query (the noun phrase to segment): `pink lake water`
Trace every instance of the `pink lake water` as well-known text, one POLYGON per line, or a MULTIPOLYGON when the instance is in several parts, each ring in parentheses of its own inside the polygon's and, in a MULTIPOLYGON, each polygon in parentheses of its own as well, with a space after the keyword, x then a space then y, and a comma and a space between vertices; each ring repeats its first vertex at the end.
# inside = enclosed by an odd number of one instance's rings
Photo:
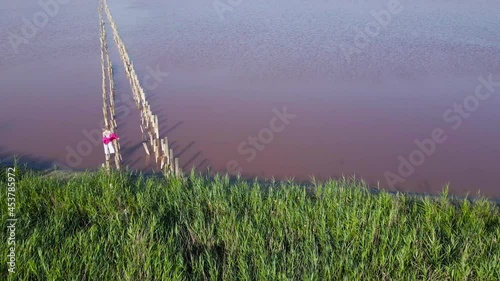
MULTIPOLYGON (((358 34, 376 21, 370 13, 388 9, 388 1, 245 1, 219 16, 212 1, 191 0, 179 1, 153 1, 108 0, 110 8, 155 113, 159 115, 162 135, 167 135, 185 171, 194 166, 200 171, 240 173, 245 177, 309 180, 312 176, 321 180, 346 175, 364 179, 371 185, 387 189, 423 193, 439 193, 448 182, 452 194, 500 196, 500 86, 493 87, 490 95, 474 104, 474 95, 482 77, 500 81, 500 3, 494 0, 470 1, 400 1, 399 13, 392 14, 389 22, 361 45, 358 34), (435 129, 441 130, 444 140, 425 155, 414 142, 431 138, 435 129), (276 112, 284 109, 293 116, 282 126, 281 120, 275 122, 280 129, 268 134, 276 112), (401 157, 409 161, 411 155, 416 158, 410 174, 400 174, 401 157), (460 114, 453 106, 473 101, 460 114), (260 144, 254 148, 248 139, 254 135, 260 144), (387 180, 388 172, 399 177, 394 183, 387 180)), ((14 48, 11 39, 13 35, 23 36, 24 17, 30 20, 43 9, 37 2, 6 0, 0 7, 0 158, 7 163, 17 154, 34 166, 45 167, 57 166, 78 170, 98 168, 104 160, 102 145, 95 140, 102 120, 101 77, 97 1, 74 0, 59 5, 56 13, 24 43, 14 48)), ((108 29, 108 42, 115 72, 118 128, 125 166, 146 171, 151 169, 141 145, 138 111, 132 101, 130 86, 108 29)), ((488 87, 482 86, 480 93, 488 94, 488 87)))

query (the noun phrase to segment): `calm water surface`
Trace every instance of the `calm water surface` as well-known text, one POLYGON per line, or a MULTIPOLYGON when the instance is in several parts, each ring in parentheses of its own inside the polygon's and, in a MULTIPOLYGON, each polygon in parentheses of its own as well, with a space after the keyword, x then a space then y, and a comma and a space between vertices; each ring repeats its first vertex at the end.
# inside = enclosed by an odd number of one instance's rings
MULTIPOLYGON (((252 1, 244 0, 221 18, 210 1, 131 1, 108 0, 110 7, 153 108, 161 119, 161 131, 167 135, 186 170, 195 165, 199 170, 226 171, 229 163, 238 164, 244 176, 308 179, 312 176, 320 179, 354 175, 366 179, 371 185, 390 186, 384 175, 388 171, 397 175, 401 156, 406 159, 418 148, 414 141, 430 138, 437 127, 441 129, 447 138, 407 176, 389 189, 437 194, 447 182, 452 193, 462 195, 467 193, 500 196, 500 87, 465 118, 450 112, 447 123, 443 114, 475 92, 479 76, 493 75, 493 80, 500 81, 500 2, 491 0, 475 1, 401 1, 401 13, 393 14, 387 25, 353 54, 346 56, 345 50, 354 46, 360 31, 375 21, 370 12, 386 9, 388 1, 252 1), (239 145, 269 126, 276 110, 284 109, 295 117, 248 161, 250 146, 243 146, 243 154, 238 149, 239 145), (157 80, 150 74, 156 70, 163 74, 157 80), (458 117, 462 123, 454 130, 458 117)), ((0 158, 7 159, 16 154, 40 166, 58 165, 76 169, 97 168, 103 161, 102 145, 91 141, 102 119, 101 80, 97 1, 74 0, 65 5, 25 44, 20 45, 15 53, 8 36, 21 33, 24 17, 31 19, 42 8, 34 1, 5 0, 0 6, 0 158)), ((125 164, 136 169, 150 169, 140 142, 139 115, 131 100, 131 91, 116 50, 109 36, 117 89, 118 121, 125 164)))

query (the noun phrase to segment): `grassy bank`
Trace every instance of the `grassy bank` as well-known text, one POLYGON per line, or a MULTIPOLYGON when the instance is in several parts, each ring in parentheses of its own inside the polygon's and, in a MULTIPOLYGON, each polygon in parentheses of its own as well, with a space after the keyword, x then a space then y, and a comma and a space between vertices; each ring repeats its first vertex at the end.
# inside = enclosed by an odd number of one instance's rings
MULTIPOLYGON (((9 275, 12 280, 316 280, 418 280, 497 280, 500 275, 500 215, 498 206, 485 200, 455 202, 444 196, 434 199, 368 192, 364 184, 345 181, 333 181, 308 189, 289 183, 276 183, 264 188, 262 184, 242 181, 230 182, 227 177, 204 178, 195 174, 185 179, 169 179, 97 172, 80 174, 65 178, 41 175, 32 171, 23 171, 16 170, 16 273, 9 275)), ((2 224, 0 253, 0 280, 7 280, 7 208, 5 167, 1 169, 1 184, 4 189, 0 196, 2 224)))

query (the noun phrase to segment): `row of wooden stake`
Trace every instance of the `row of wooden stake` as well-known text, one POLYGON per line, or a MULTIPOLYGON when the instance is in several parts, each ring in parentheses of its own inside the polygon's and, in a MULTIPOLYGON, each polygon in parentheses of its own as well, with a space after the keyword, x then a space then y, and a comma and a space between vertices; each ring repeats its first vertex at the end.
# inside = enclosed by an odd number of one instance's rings
MULTIPOLYGON (((106 41, 106 33, 105 26, 102 14, 103 10, 102 2, 99 7, 100 29, 101 55, 102 79, 103 110, 104 120, 105 126, 112 132, 116 133, 117 127, 117 123, 115 117, 115 103, 114 105, 115 96, 113 74, 112 66, 106 41), (109 90, 107 90, 107 86, 109 83, 109 90)), ((113 144, 115 151, 114 157, 116 169, 120 171, 122 158, 120 151, 120 146, 118 140, 114 140, 113 144)), ((106 170, 110 171, 110 155, 106 153, 106 163, 105 161, 106 170)))
POLYGON ((124 43, 119 35, 115 22, 111 14, 106 0, 102 0, 107 17, 113 31, 114 40, 118 48, 127 76, 129 79, 133 94, 134 100, 139 111, 140 111, 141 121, 140 127, 143 137, 143 146, 147 155, 151 155, 151 151, 153 151, 156 163, 159 168, 167 174, 180 175, 181 171, 179 164, 179 159, 174 157, 173 150, 169 148, 168 137, 162 138, 160 136, 158 116, 153 114, 151 107, 146 98, 144 90, 141 86, 137 75, 129 56, 124 43), (148 144, 151 148, 151 150, 149 149, 148 144))

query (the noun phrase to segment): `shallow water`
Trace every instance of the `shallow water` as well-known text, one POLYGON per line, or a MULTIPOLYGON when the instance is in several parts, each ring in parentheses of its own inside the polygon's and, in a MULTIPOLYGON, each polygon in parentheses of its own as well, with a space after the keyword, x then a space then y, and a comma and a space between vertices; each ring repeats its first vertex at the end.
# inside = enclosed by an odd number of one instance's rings
MULTIPOLYGON (((220 18, 211 1, 128 1, 109 0, 109 5, 153 108, 161 119, 161 132, 166 133, 185 170, 195 166, 213 171, 240 170, 244 176, 308 179, 312 176, 323 179, 345 175, 365 178, 370 184, 405 191, 437 193, 449 182, 451 193, 463 195, 467 193, 499 196, 500 116, 500 86, 489 97, 479 101, 478 107, 465 118, 456 113, 448 113, 446 121, 442 114, 474 93, 480 76, 500 81, 500 20, 496 12, 500 7, 498 1, 467 2, 402 1, 399 10, 375 36, 368 36, 367 44, 356 44, 360 30, 376 22, 370 12, 386 9, 389 1, 279 1, 244 1, 220 18), (436 128, 441 128, 446 140, 421 159, 414 155, 417 164, 405 174, 398 173, 399 155, 408 160, 412 151, 420 150, 414 141, 430 138, 436 128), (263 132, 258 150, 242 143, 269 126, 275 111, 284 109, 295 117, 271 138, 263 132), (392 185, 386 179, 387 171, 401 177, 392 185), (156 81, 151 74, 154 68, 165 74, 156 81), (345 51, 355 47, 357 51, 349 55, 345 51)), ((5 159, 17 154, 41 166, 57 165, 75 169, 95 168, 103 162, 102 146, 87 136, 98 129, 102 117, 101 82, 97 3, 75 0, 60 6, 59 12, 15 53, 8 39, 10 34, 21 34, 22 17, 32 18, 41 9, 36 2, 6 0, 0 9, 0 50, 0 136, 0 157, 5 159)), ((126 165, 139 169, 148 169, 140 141, 138 112, 131 101, 131 90, 108 31, 116 77, 119 132, 126 165)))

